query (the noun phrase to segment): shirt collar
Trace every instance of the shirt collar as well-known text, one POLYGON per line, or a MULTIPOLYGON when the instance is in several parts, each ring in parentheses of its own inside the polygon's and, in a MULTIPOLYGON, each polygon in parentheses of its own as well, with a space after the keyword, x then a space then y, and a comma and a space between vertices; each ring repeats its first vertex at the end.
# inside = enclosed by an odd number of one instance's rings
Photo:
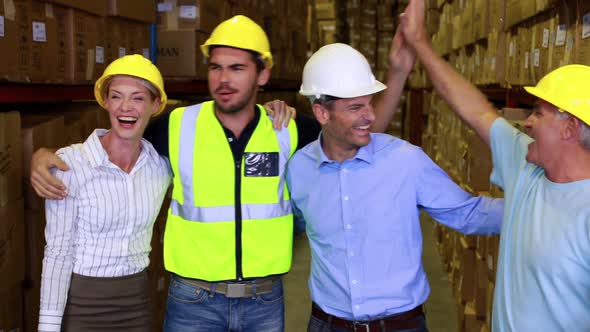
MULTIPOLYGON (((318 168, 319 168, 324 164, 338 164, 338 162, 333 160, 329 159, 323 150, 321 145, 322 137, 322 133, 320 133, 319 137, 310 147, 309 151, 306 152, 310 157, 314 159, 318 168)), ((358 160, 363 161, 370 164, 373 162, 374 148, 373 142, 374 140, 373 134, 371 134, 371 139, 368 145, 359 148, 359 149, 354 157, 348 160, 358 160)))
POLYGON ((93 168, 106 164, 109 160, 107 153, 100 142, 100 138, 108 133, 108 130, 102 129, 95 129, 93 132, 86 140, 83 144, 83 148, 86 152, 88 160, 93 168))
MULTIPOLYGON (((100 141, 100 137, 105 135, 110 131, 105 129, 95 129, 91 135, 86 140, 83 144, 83 148, 87 154, 87 158, 92 168, 95 168, 100 166, 113 167, 118 167, 112 164, 106 151, 100 141)), ((148 157, 147 153, 149 150, 147 144, 149 144, 145 139, 141 139, 141 149, 139 158, 135 164, 134 169, 139 168, 144 163, 144 159, 148 157)))

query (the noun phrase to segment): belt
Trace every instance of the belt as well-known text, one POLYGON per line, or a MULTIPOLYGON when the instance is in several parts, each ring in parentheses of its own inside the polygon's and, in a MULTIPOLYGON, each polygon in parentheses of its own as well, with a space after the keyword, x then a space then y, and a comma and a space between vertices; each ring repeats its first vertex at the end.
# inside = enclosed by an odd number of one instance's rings
POLYGON ((273 277, 261 278, 246 282, 237 283, 229 282, 217 282, 213 283, 196 279, 185 278, 177 275, 178 278, 190 284, 207 290, 213 293, 222 294, 229 298, 244 298, 271 293, 273 288, 274 283, 280 281, 281 277, 273 277))
POLYGON ((312 308, 312 316, 313 316, 331 325, 332 326, 349 329, 350 331, 361 332, 365 332, 382 331, 382 327, 387 330, 404 329, 415 329, 420 327, 422 323, 414 318, 416 318, 424 314, 422 305, 408 311, 398 314, 396 314, 379 319, 368 321, 352 321, 343 319, 329 314, 323 311, 320 307, 313 303, 312 308))

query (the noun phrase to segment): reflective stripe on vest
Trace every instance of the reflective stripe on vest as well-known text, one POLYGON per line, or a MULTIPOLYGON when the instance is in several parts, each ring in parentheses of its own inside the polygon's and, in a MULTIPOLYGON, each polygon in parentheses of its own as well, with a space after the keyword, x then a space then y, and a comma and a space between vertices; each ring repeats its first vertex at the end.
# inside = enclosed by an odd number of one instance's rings
MULTIPOLYGON (((173 200, 170 207, 172 214, 178 216, 187 221, 212 222, 223 222, 235 219, 235 206, 209 207, 198 207, 187 205, 181 205, 175 200, 173 200)), ((242 204, 242 219, 262 219, 275 218, 291 214, 291 208, 289 200, 282 200, 276 204, 242 204)))
MULTIPOLYGON (((234 220, 235 216, 235 205, 211 207, 195 207, 193 186, 183 186, 182 190, 183 192, 184 204, 180 204, 177 200, 173 199, 171 203, 171 210, 172 214, 176 215, 187 221, 212 222, 220 222, 234 220)), ((292 213, 291 206, 288 200, 285 200, 285 176, 279 178, 278 194, 279 202, 275 204, 242 204, 242 219, 264 219, 284 216, 292 213)), ((197 104, 186 108, 182 115, 179 146, 179 151, 195 151, 196 121, 201 109, 201 104, 197 104)), ((280 146, 279 163, 279 174, 284 174, 284 170, 291 153, 291 141, 289 130, 283 128, 281 131, 275 131, 280 146)), ((193 157, 192 153, 179 153, 179 172, 183 183, 193 184, 194 169, 193 157)))

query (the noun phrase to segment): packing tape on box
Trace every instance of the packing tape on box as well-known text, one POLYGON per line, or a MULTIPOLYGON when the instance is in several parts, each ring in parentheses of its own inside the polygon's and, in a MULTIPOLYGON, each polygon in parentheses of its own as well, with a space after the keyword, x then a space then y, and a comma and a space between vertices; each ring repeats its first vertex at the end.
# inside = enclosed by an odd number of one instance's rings
POLYGON ((4 9, 5 15, 4 13, 5 18, 14 21, 16 16, 16 9, 13 0, 4 0, 4 9))

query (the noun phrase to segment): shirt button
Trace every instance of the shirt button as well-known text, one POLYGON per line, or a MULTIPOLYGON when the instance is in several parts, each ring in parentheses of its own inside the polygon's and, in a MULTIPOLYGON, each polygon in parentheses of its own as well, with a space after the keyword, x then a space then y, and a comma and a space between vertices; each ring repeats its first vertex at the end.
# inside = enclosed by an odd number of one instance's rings
POLYGON ((357 280, 352 280, 352 284, 355 285, 357 284, 357 280))
POLYGON ((349 224, 347 224, 346 227, 347 230, 349 230, 353 227, 349 224))
POLYGON ((360 306, 359 305, 355 305, 355 309, 358 309, 356 310, 360 309, 360 306))
POLYGON ((349 254, 352 258, 354 256, 354 252, 350 252, 349 254))
POLYGON ((346 169, 343 169, 344 174, 345 173, 348 173, 348 169, 344 168, 346 169))
POLYGON ((349 200, 349 196, 344 196, 344 200, 347 201, 349 200))
POLYGON ((229 137, 231 138, 228 138, 228 142, 233 142, 233 138, 229 137))

